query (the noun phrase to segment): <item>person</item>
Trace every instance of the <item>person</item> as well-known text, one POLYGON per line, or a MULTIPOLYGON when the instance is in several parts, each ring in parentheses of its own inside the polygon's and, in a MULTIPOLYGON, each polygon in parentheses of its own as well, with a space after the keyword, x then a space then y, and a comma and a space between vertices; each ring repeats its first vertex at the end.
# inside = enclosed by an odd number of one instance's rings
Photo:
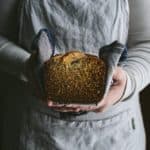
POLYGON ((149 67, 150 63, 150 22, 148 19, 150 15, 149 9, 150 1, 146 0, 141 1, 139 0, 106 1, 102 0, 83 1, 79 0, 74 1, 68 0, 61 1, 57 0, 53 1, 49 0, 25 0, 19 1, 1 0, 0 5, 1 16, 0 17, 0 44, 1 96, 4 103, 3 139, 2 149, 7 150, 17 149, 26 150, 86 150, 109 150, 128 150, 145 150, 145 135, 139 99, 139 92, 150 83, 150 71, 149 67), (44 106, 37 96, 33 96, 31 88, 24 80, 25 67, 32 54, 31 44, 34 38, 41 28, 47 28, 56 36, 56 49, 58 53, 62 53, 73 48, 82 50, 90 54, 98 55, 98 49, 103 46, 111 43, 116 40, 128 46, 128 56, 127 60, 123 62, 122 67, 117 67, 114 71, 113 77, 115 84, 111 86, 110 90, 100 103, 96 106, 83 107, 79 105, 57 105, 50 101, 44 106), (77 113, 81 111, 87 112, 85 113, 77 113))

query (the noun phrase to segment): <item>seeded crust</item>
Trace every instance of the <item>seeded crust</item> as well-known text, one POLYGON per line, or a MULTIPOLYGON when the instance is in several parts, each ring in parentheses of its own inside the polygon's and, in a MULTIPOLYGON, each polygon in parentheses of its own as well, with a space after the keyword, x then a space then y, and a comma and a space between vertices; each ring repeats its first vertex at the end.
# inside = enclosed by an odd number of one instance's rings
POLYGON ((77 50, 72 50, 64 54, 58 54, 54 56, 53 56, 45 63, 44 68, 44 81, 47 101, 50 100, 57 102, 61 104, 89 104, 98 103, 102 98, 104 94, 104 90, 106 78, 106 65, 103 60, 93 55, 84 53, 77 50))

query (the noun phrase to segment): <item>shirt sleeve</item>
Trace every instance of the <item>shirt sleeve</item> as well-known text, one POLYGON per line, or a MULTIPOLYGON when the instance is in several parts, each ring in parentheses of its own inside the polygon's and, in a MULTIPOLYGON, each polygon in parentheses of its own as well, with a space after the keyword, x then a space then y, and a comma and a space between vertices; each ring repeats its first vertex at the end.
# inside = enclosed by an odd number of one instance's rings
POLYGON ((122 98, 123 100, 127 99, 134 94, 139 92, 144 88, 150 83, 150 18, 150 1, 148 0, 131 0, 129 1, 130 11, 130 23, 129 27, 128 46, 128 57, 126 62, 124 62, 123 67, 127 74, 127 82, 123 97, 122 98))
POLYGON ((6 72, 15 76, 20 79, 23 79, 24 65, 27 59, 29 58, 30 54, 26 51, 12 42, 11 42, 5 38, 1 36, 0 37, 0 70, 6 72))

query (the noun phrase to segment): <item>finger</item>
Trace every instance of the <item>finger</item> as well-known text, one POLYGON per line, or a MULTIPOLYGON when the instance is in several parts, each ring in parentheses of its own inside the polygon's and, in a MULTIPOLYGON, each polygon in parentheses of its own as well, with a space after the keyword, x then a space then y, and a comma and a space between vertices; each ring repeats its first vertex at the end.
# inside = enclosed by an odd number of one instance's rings
POLYGON ((48 101, 48 103, 47 103, 49 107, 62 107, 66 105, 62 104, 59 104, 53 101, 48 101))
POLYGON ((68 108, 77 108, 81 106, 78 104, 62 104, 49 100, 48 102, 48 106, 53 107, 60 107, 64 106, 68 108))
POLYGON ((48 105, 50 108, 53 104, 53 102, 51 101, 50 102, 49 100, 48 105))
POLYGON ((78 105, 76 106, 69 107, 71 106, 67 107, 69 106, 65 106, 68 108, 73 108, 80 109, 82 111, 90 111, 97 108, 97 106, 93 106, 89 105, 89 106, 78 105))
POLYGON ((53 107, 54 110, 62 112, 79 112, 80 110, 81 109, 76 109, 61 107, 63 108, 53 107))
POLYGON ((119 83, 124 83, 126 80, 126 74, 124 70, 120 67, 117 67, 114 72, 113 77, 113 84, 111 85, 118 85, 115 83, 121 84, 119 83))
POLYGON ((67 110, 70 111, 78 111, 76 112, 81 111, 91 111, 96 109, 98 107, 96 106, 86 106, 82 107, 84 106, 73 107, 69 107, 65 105, 63 106, 55 105, 53 105, 50 107, 58 110, 64 110, 64 108, 67 112, 67 110))
POLYGON ((70 105, 66 104, 53 104, 54 107, 60 107, 65 106, 67 108, 78 108, 79 106, 80 105, 68 104, 70 105))
POLYGON ((80 109, 82 111, 87 111, 92 110, 97 108, 97 106, 89 106, 91 105, 87 106, 86 105, 84 106, 85 105, 71 104, 58 104, 50 101, 48 104, 48 106, 54 108, 52 107, 57 108, 62 108, 63 107, 67 109, 80 109))
POLYGON ((110 107, 109 105, 105 105, 105 106, 98 108, 92 111, 96 113, 103 112, 107 111, 110 107))

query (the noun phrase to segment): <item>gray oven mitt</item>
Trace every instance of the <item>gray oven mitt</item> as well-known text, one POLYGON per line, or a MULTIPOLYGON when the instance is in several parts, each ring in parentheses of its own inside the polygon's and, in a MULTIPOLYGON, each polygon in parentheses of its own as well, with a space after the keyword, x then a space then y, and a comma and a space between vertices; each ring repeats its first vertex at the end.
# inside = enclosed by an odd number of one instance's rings
POLYGON ((127 56, 127 50, 125 46, 125 45, 122 44, 117 41, 114 42, 109 45, 103 46, 105 47, 100 48, 99 53, 99 58, 102 58, 106 64, 108 69, 107 71, 107 75, 105 87, 105 91, 104 96, 107 95, 107 94, 109 90, 111 85, 112 85, 113 81, 112 79, 115 67, 120 66, 122 62, 126 60, 127 56))

